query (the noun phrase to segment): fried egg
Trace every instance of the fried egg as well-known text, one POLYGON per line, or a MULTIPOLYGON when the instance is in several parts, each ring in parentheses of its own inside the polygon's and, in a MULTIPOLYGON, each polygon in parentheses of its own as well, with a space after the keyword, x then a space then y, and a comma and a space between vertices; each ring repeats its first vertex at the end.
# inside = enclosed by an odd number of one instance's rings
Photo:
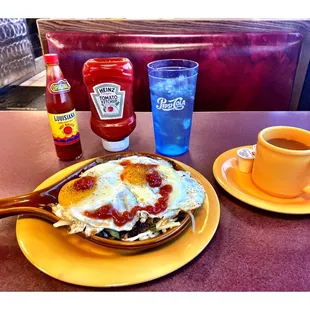
POLYGON ((53 206, 53 213, 62 220, 53 225, 56 227, 64 225, 70 226, 70 233, 84 232, 86 236, 96 234, 104 229, 111 229, 117 231, 130 231, 137 221, 149 218, 171 219, 176 216, 181 210, 187 212, 202 206, 205 196, 205 191, 201 184, 191 177, 189 172, 176 171, 170 163, 161 159, 157 159, 144 156, 130 156, 124 158, 99 164, 82 173, 79 178, 66 183, 60 190, 57 205, 53 206), (147 206, 155 206, 162 196, 160 190, 166 185, 172 186, 172 190, 168 197, 165 209, 155 214, 144 209, 136 211, 131 219, 120 225, 115 223, 114 217, 97 216, 103 206, 107 206, 119 214, 130 213, 134 207, 147 208, 147 206), (158 178, 154 181, 149 181, 148 177, 154 176, 158 178))

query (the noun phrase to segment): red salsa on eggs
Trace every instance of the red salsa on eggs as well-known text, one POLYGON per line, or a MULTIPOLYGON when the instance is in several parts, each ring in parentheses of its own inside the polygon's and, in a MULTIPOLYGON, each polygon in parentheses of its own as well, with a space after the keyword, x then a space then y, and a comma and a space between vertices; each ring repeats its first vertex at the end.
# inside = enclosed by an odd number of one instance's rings
POLYGON ((74 189, 77 191, 92 189, 93 188, 95 184, 96 178, 91 176, 84 176, 86 177, 82 177, 74 182, 74 189))
POLYGON ((118 226, 122 226, 131 221, 135 216, 138 211, 142 211, 144 210, 153 215, 158 214, 166 210, 170 193, 174 190, 171 185, 165 185, 160 188, 159 193, 161 196, 155 204, 154 206, 149 205, 144 207, 136 206, 131 209, 131 211, 125 211, 121 213, 117 210, 110 204, 103 206, 94 211, 84 211, 84 215, 91 218, 96 219, 108 219, 113 218, 114 223, 118 226))

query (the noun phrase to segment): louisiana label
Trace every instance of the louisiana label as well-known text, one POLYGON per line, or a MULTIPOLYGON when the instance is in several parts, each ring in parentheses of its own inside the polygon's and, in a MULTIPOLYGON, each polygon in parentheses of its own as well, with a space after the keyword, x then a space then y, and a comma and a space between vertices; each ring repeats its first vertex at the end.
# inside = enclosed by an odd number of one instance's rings
POLYGON ((80 138, 77 121, 75 109, 69 112, 61 114, 54 114, 48 113, 49 120, 54 141, 55 145, 64 146, 76 143, 80 138))

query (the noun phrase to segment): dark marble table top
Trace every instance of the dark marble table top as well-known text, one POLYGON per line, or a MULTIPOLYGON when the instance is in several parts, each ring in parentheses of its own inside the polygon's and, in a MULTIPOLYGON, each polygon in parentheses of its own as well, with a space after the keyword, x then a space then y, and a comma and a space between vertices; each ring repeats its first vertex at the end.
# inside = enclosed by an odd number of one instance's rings
MULTIPOLYGON (((213 162, 221 153, 231 148, 255 143, 257 134, 262 128, 273 125, 285 125, 296 126, 310 130, 310 112, 198 112, 194 114, 190 152, 177 158, 200 172, 209 180, 216 190, 221 206, 221 216, 218 228, 213 238, 204 251, 191 262, 182 268, 164 277, 147 283, 110 290, 139 291, 310 291, 310 215, 297 216, 273 213, 261 210, 241 202, 228 194, 216 182, 212 173, 213 162)), ((0 197, 6 197, 30 191, 48 177, 72 163, 59 162, 56 157, 46 112, 0 111, 0 143, 1 147, 0 158, 1 167, 0 184, 0 197)), ((67 284, 52 278, 35 268, 23 255, 16 241, 15 230, 16 216, 0 220, 0 291, 89 291, 94 289, 67 284)), ((130 150, 155 152, 151 114, 147 112, 139 112, 137 116, 137 127, 131 136, 130 150)), ((100 139, 91 131, 89 123, 90 112, 78 112, 78 117, 84 153, 82 160, 105 154, 100 139)))

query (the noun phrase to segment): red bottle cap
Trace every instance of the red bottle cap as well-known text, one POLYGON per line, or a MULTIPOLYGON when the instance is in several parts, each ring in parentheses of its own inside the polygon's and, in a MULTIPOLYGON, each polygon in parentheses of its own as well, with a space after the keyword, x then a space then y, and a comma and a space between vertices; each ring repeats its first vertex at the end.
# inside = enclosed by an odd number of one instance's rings
POLYGON ((46 64, 58 64, 59 60, 58 59, 58 55, 56 54, 46 54, 42 57, 44 57, 44 60, 46 64))

